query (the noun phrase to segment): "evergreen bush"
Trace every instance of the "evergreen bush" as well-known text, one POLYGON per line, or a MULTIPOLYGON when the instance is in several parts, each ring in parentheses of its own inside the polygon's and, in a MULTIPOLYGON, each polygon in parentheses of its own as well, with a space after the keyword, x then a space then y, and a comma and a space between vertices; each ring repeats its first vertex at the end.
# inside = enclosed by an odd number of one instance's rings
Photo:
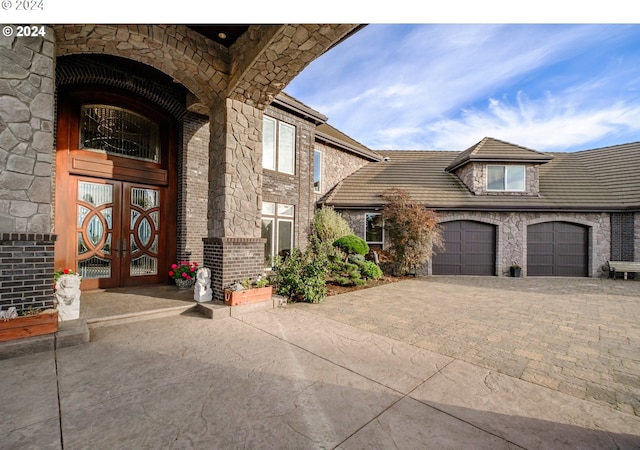
POLYGON ((344 236, 338 239, 333 242, 333 246, 340 249, 349 255, 355 254, 364 255, 369 252, 369 248, 367 243, 362 239, 352 234, 350 235, 344 236))

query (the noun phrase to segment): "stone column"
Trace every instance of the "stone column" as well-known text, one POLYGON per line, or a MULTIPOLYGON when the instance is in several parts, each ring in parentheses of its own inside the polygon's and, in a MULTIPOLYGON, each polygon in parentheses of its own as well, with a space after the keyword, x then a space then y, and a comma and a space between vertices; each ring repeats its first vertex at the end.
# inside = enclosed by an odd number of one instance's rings
POLYGON ((262 111, 236 100, 226 99, 212 109, 210 117, 209 190, 208 221, 208 236, 204 241, 204 262, 212 271, 212 287, 215 298, 221 300, 224 296, 224 288, 235 282, 247 277, 254 279, 264 271, 264 241, 261 237, 262 167, 262 111))
POLYGON ((54 101, 54 51, 53 30, 48 27, 42 27, 43 35, 31 37, 16 37, 15 32, 10 36, 0 35, 0 156, 0 307, 15 306, 22 310, 31 307, 47 307, 53 304, 54 241, 56 236, 52 232, 52 172, 54 101))

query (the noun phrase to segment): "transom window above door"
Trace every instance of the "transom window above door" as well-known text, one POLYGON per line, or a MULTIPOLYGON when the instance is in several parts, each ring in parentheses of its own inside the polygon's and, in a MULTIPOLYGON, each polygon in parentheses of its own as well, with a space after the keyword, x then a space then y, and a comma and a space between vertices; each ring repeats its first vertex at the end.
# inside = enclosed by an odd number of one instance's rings
POLYGON ((160 163, 160 130, 158 124, 151 120, 134 112, 125 109, 112 106, 96 104, 90 104, 81 106, 80 133, 79 149, 105 153, 124 157, 138 159, 155 163, 160 163))

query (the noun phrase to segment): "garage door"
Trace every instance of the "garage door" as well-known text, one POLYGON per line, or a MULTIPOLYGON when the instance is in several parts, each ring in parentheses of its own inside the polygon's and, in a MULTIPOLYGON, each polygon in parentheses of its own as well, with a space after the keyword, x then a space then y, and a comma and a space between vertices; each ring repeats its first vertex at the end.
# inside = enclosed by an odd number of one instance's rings
POLYGON ((496 233, 494 225, 472 221, 454 221, 442 223, 445 249, 434 256, 431 272, 435 275, 495 275, 495 269, 496 233))
POLYGON ((527 276, 588 276, 588 227, 565 222, 546 222, 529 226, 527 230, 527 276))

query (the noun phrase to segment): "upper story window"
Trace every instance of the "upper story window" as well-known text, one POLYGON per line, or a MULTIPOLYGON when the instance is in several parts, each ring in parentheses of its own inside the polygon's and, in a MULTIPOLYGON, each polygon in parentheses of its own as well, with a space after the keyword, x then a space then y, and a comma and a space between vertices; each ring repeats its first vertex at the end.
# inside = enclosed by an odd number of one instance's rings
POLYGON ((322 152, 315 149, 314 154, 314 180, 313 191, 316 193, 320 193, 322 189, 322 152))
POLYGON ((517 165, 491 165, 487 167, 487 191, 525 191, 525 166, 517 165))
POLYGON ((87 150, 131 158, 139 159, 156 163, 160 163, 160 133, 158 124, 134 112, 121 108, 105 105, 92 104, 82 106, 81 111, 80 143, 78 148, 87 150))
POLYGON ((295 174, 295 127, 264 115, 263 120, 263 168, 289 174, 295 174))

